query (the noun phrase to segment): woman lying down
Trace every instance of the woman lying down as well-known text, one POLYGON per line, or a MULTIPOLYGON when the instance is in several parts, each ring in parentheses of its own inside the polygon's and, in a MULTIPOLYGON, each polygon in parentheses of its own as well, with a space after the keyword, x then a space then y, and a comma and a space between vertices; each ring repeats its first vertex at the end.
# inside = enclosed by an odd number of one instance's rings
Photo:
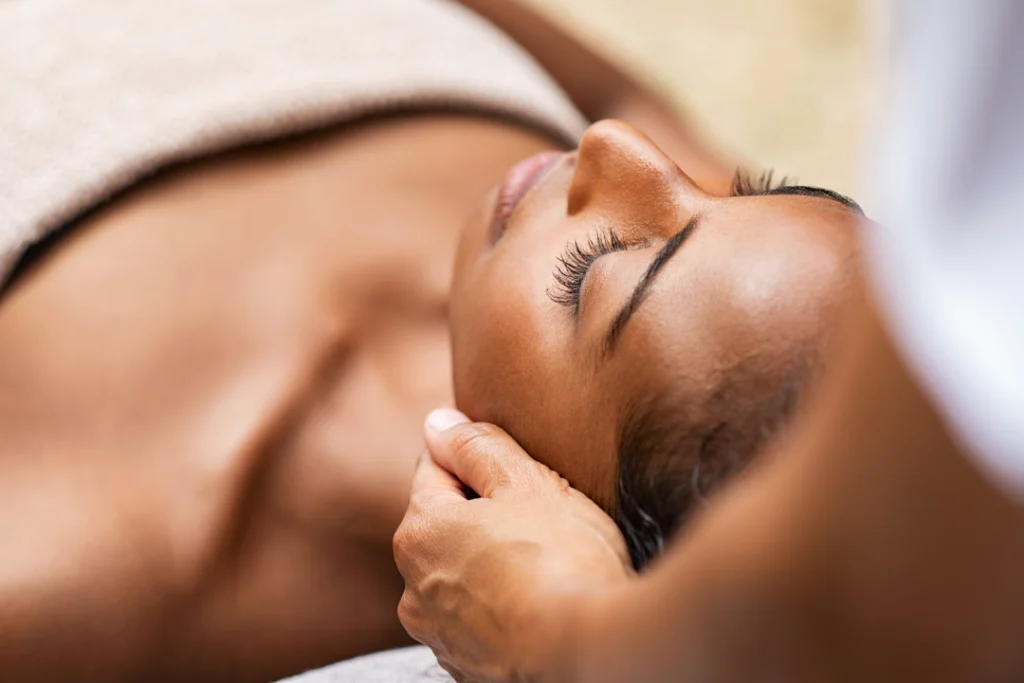
POLYGON ((472 418, 501 425, 532 453, 613 515, 623 530, 635 566, 644 565, 715 486, 746 463, 777 432, 819 364, 836 312, 854 275, 851 240, 860 211, 852 201, 833 193, 810 187, 754 186, 740 177, 731 196, 719 197, 702 192, 666 155, 634 129, 617 122, 601 122, 584 134, 578 153, 534 156, 513 170, 498 196, 494 220, 487 219, 488 207, 470 223, 461 241, 452 292, 451 315, 456 403, 472 418))
MULTIPOLYGON (((856 275, 851 241, 861 212, 850 199, 815 187, 750 185, 740 175, 730 196, 720 197, 703 192, 647 138, 621 121, 593 124, 574 153, 545 152, 519 163, 466 225, 459 247, 450 299, 456 403, 470 416, 502 426, 541 461, 601 505, 617 522, 635 568, 641 570, 713 492, 777 436, 801 395, 821 369, 821 358, 835 331, 835 318, 856 275)), ((348 662, 296 678, 296 683, 451 680, 433 664, 430 651, 413 649, 348 662)), ((442 430, 461 417, 437 411, 429 417, 442 430)))
POLYGON ((771 439, 814 372, 855 269, 856 206, 830 191, 749 181, 695 143, 664 107, 611 66, 517 5, 479 3, 506 34, 467 9, 441 0, 311 1, 305 3, 181 0, 170 13, 119 0, 96 0, 87 10, 42 0, 0 5, 3 106, 0 143, 0 264, 19 261, 0 302, 0 679, 25 681, 265 681, 408 641, 395 616, 403 585, 392 558, 391 538, 404 512, 427 409, 452 399, 473 418, 495 422, 618 519, 637 566, 642 566, 713 490, 771 439), (619 114, 652 132, 673 159, 636 129, 610 120, 586 128, 574 104, 591 120, 619 114))

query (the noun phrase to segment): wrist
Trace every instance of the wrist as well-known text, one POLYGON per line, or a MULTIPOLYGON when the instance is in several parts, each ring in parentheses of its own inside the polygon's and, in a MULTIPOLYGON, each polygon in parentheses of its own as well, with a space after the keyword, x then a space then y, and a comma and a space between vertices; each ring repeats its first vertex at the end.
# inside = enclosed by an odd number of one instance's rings
POLYGON ((525 680, 540 683, 599 683, 593 672, 600 670, 600 665, 595 662, 595 653, 600 652, 600 644, 611 626, 610 617, 615 611, 612 605, 622 586, 616 585, 608 587, 566 590, 556 595, 545 596, 536 607, 534 616, 527 627, 531 642, 524 650, 525 655, 523 671, 525 680))

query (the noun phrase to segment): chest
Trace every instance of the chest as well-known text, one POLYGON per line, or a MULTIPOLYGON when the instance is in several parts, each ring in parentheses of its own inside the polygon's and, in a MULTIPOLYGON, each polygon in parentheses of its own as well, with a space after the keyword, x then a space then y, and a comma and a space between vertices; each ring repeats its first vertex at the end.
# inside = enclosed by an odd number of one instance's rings
POLYGON ((222 521, 247 512, 241 504, 257 488, 290 516, 314 528, 349 523, 349 511, 363 515, 359 529, 386 538, 397 524, 420 445, 420 424, 425 411, 451 398, 446 302, 453 255, 463 218, 512 163, 548 145, 543 140, 498 124, 457 119, 428 119, 374 126, 355 135, 344 132, 225 158, 170 174, 124 198, 71 231, 14 286, 0 305, 0 427, 10 447, 60 460, 51 471, 114 471, 120 486, 162 510, 172 537, 221 533, 222 521))

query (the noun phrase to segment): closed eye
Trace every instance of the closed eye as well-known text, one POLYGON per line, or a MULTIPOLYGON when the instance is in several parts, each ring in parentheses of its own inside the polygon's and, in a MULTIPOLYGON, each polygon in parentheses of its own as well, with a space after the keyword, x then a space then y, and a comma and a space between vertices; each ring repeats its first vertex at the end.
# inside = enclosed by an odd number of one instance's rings
POLYGON ((628 245, 613 232, 608 230, 590 236, 584 244, 574 241, 567 243, 565 250, 557 259, 558 264, 553 274, 555 282, 547 291, 548 297, 557 304, 567 307, 573 312, 574 317, 578 319, 580 308, 580 294, 588 272, 593 264, 604 255, 628 249, 628 245))

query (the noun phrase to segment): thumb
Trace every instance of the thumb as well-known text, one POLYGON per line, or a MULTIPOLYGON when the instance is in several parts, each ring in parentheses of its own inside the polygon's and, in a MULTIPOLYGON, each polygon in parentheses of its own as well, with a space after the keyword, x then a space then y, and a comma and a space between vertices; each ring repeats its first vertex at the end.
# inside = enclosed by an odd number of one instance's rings
POLYGON ((428 449, 434 462, 453 474, 483 498, 489 498, 499 491, 525 485, 536 480, 535 473, 545 468, 534 460, 503 430, 492 424, 471 422, 460 412, 448 409, 440 409, 429 413, 425 423, 425 438, 428 449))

